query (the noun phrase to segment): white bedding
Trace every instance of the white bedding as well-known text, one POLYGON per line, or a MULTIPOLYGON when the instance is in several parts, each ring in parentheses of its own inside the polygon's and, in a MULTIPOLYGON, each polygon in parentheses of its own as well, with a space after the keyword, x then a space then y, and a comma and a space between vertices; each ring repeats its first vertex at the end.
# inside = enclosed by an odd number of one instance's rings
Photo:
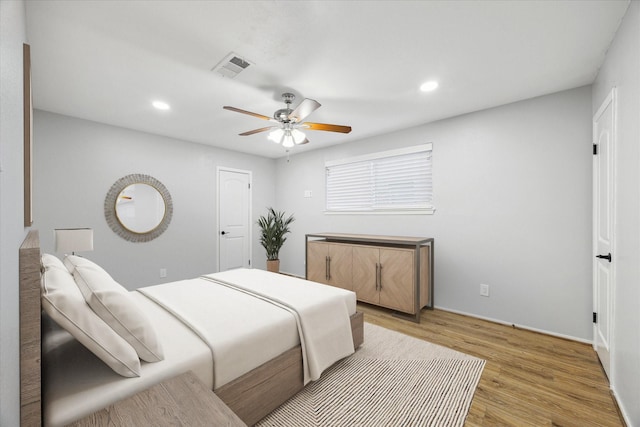
POLYGON ((152 363, 141 362, 141 376, 134 378, 124 378, 113 371, 66 332, 51 321, 52 326, 43 328, 43 385, 44 420, 45 426, 57 427, 66 425, 128 396, 132 395, 164 380, 191 370, 203 383, 212 389, 213 383, 213 374, 211 354, 209 347, 187 327, 174 317, 156 304, 137 292, 131 292, 142 312, 152 319, 155 327, 160 331, 165 354, 164 361, 152 363))
POLYGON ((214 364, 214 390, 221 386, 300 344, 295 318, 285 310, 248 295, 223 286, 216 285, 207 280, 198 278, 139 289, 139 291, 185 322, 212 349, 214 364))
POLYGON ((45 426, 63 426, 175 375, 191 370, 211 389, 215 389, 244 374, 301 343, 298 325, 303 329, 304 352, 311 355, 308 378, 315 379, 326 366, 354 352, 349 317, 356 312, 355 293, 289 277, 255 270, 239 270, 213 274, 208 277, 175 282, 140 289, 131 293, 143 312, 151 318, 165 352, 165 360, 154 363, 142 362, 141 376, 137 378, 125 378, 115 373, 63 330, 55 333, 46 333, 43 342, 43 399, 45 426), (255 282, 254 291, 260 293, 267 288, 275 292, 276 303, 265 302, 264 298, 213 283, 213 279, 228 282, 255 282), (294 292, 292 301, 279 302, 287 289, 294 292), (332 301, 329 305, 317 302, 321 299, 332 301), (281 307, 298 305, 294 310, 281 307), (338 326, 338 318, 342 318, 343 327, 338 326), (348 345, 345 333, 348 327, 348 345))
POLYGON ((310 381, 319 379, 323 371, 337 361, 354 353, 353 340, 349 317, 356 311, 356 295, 352 292, 284 275, 276 274, 256 269, 236 269, 208 275, 204 277, 216 283, 224 284, 233 288, 242 290, 252 295, 260 297, 289 311, 295 317, 302 346, 305 385, 310 381))
POLYGON ((352 292, 291 277, 255 269, 236 269, 188 280, 139 289, 139 291, 162 306, 191 327, 211 348, 214 361, 214 390, 301 343, 302 345, 304 373, 304 383, 318 379, 323 371, 338 360, 354 352, 352 335, 349 316, 355 313, 356 299, 352 292), (222 306, 215 303, 224 300, 222 306))

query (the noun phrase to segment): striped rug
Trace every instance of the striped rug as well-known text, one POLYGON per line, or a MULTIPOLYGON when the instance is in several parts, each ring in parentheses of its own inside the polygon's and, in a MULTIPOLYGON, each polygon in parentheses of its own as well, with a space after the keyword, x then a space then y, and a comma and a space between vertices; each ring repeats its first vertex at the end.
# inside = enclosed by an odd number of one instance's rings
POLYGON ((259 422, 257 426, 287 426, 298 427, 327 426, 459 426, 463 425, 485 362, 480 359, 373 325, 365 323, 365 341, 356 354, 339 362, 323 374, 320 380, 311 383, 295 396, 259 422))

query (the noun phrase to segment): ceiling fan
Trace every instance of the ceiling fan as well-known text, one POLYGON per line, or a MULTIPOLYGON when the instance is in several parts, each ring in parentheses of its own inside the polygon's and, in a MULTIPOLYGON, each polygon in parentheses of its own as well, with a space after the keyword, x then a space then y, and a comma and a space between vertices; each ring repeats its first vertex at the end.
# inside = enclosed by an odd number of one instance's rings
POLYGON ((287 107, 277 110, 271 117, 229 106, 222 107, 227 110, 249 115, 268 121, 275 123, 274 125, 248 131, 238 134, 241 136, 247 136, 266 131, 270 131, 268 139, 280 144, 287 149, 299 145, 308 143, 309 141, 300 129, 348 133, 353 129, 349 126, 308 122, 302 121, 322 105, 313 99, 305 98, 295 109, 291 109, 291 105, 295 98, 295 95, 291 93, 283 93, 282 98, 287 107))

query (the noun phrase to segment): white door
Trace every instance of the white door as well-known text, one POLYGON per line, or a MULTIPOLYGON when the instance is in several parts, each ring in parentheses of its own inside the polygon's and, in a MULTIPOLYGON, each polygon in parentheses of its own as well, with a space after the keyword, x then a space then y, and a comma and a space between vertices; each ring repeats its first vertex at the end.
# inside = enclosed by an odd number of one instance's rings
POLYGON ((251 207, 251 172, 231 169, 218 168, 218 237, 219 271, 251 266, 251 217, 250 213, 251 207))
POLYGON ((593 227, 594 235, 593 239, 594 263, 593 271, 594 327, 594 347, 607 375, 611 379, 611 351, 614 285, 614 270, 612 266, 615 259, 613 252, 614 230, 613 224, 614 212, 614 161, 615 139, 615 87, 593 117, 594 154, 593 185, 593 227))

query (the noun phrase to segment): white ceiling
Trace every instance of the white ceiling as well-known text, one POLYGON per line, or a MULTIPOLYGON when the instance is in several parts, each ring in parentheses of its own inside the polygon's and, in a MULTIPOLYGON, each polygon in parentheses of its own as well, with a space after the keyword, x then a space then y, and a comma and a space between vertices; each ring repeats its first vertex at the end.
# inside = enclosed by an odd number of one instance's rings
POLYGON ((293 106, 307 96, 323 104, 307 120, 353 126, 350 135, 309 130, 310 144, 294 148, 294 152, 321 148, 461 114, 592 83, 628 5, 628 0, 582 1, 71 1, 27 1, 27 28, 32 57, 32 83, 35 108, 186 140, 274 158, 284 156, 284 148, 268 141, 266 133, 241 138, 238 133, 269 125, 255 118, 221 109, 226 104, 270 116, 283 105, 280 94, 289 90, 298 96, 293 106), (254 64, 234 79, 223 78, 210 70, 232 51, 254 64), (432 93, 420 93, 419 85, 429 79, 438 79, 440 87, 432 93), (164 100, 173 107, 167 112, 156 111, 149 103, 156 99, 164 100))

